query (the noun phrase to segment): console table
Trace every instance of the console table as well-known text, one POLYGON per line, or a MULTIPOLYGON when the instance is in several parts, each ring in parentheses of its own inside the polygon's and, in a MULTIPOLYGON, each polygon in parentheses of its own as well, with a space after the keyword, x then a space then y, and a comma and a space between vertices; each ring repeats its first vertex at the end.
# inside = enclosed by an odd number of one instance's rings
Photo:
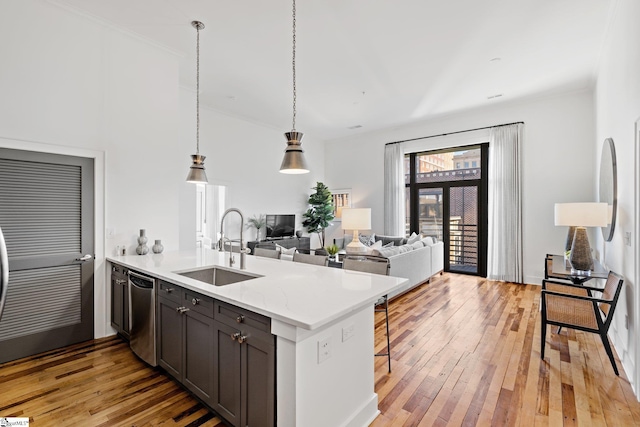
POLYGON ((562 277, 576 284, 580 284, 592 279, 607 279, 608 275, 608 270, 604 268, 598 260, 593 259, 594 267, 591 271, 578 271, 566 266, 564 255, 552 255, 551 273, 555 276, 562 277))
POLYGON ((263 240, 259 242, 257 241, 249 241, 246 246, 251 250, 251 254, 253 254, 255 248, 258 243, 263 244, 269 244, 273 243, 275 249, 275 243, 285 248, 289 249, 294 247, 302 252, 306 251, 308 254, 310 250, 310 237, 292 237, 290 238, 283 238, 263 240))

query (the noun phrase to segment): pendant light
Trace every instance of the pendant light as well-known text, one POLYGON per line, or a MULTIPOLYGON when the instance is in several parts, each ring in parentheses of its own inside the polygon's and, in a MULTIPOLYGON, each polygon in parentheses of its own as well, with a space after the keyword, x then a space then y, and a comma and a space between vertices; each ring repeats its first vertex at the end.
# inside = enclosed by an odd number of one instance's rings
POLYGON ((296 5, 295 0, 293 0, 293 50, 292 59, 293 81, 293 111, 292 130, 284 134, 287 139, 287 146, 285 152, 284 158, 281 165, 280 172, 288 174, 301 174, 308 173, 309 169, 304 158, 301 143, 303 136, 303 132, 297 132, 295 128, 296 114, 296 100, 297 96, 296 89, 296 5))
POLYGON ((197 117, 196 136, 196 154, 192 155, 191 156, 193 163, 191 166, 186 180, 190 183, 203 184, 209 183, 205 172, 204 164, 205 156, 199 154, 199 127, 200 123, 199 106, 199 67, 200 63, 199 58, 199 31, 205 28, 204 24, 199 21, 192 21, 191 24, 197 31, 196 62, 197 69, 196 78, 196 113, 197 117))

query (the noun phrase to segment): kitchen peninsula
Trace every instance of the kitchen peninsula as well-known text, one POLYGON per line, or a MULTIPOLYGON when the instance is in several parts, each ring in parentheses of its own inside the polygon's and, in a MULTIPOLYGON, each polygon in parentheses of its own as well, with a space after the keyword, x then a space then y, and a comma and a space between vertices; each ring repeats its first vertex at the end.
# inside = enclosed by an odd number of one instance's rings
POLYGON ((234 307, 270 319, 270 332, 275 342, 276 425, 283 427, 306 426, 366 426, 378 415, 377 396, 374 390, 374 322, 373 304, 380 296, 388 294, 405 283, 405 279, 343 270, 251 256, 247 257, 246 270, 229 267, 228 254, 207 249, 141 256, 119 256, 106 259, 114 266, 121 266, 155 278, 167 286, 176 286, 209 298, 221 307, 234 307), (251 276, 246 280, 220 286, 215 286, 196 279, 198 270, 206 271, 217 267, 222 272, 230 270, 251 276))

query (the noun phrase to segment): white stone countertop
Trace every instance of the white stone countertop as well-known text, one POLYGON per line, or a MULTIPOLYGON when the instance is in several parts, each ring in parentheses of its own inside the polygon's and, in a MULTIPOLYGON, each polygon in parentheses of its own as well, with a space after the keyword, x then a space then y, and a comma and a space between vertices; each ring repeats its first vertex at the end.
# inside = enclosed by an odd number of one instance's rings
POLYGON ((228 303, 233 304, 297 327, 310 330, 318 329, 367 305, 371 305, 381 297, 402 286, 408 279, 343 270, 336 268, 317 266, 289 261, 257 257, 246 255, 246 270, 239 270, 240 254, 234 253, 236 262, 232 270, 262 277, 223 286, 215 286, 175 273, 185 270, 216 266, 228 269, 228 254, 209 249, 197 249, 190 251, 165 252, 161 254, 117 256, 107 257, 108 261, 120 264, 132 269, 228 303))

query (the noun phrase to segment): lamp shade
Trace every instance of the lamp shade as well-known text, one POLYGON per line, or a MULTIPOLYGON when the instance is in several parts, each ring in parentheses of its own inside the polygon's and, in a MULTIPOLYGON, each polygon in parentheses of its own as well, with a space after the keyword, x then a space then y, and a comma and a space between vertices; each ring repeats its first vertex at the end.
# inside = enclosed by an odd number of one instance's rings
POLYGON ((607 203, 600 203, 591 202, 587 203, 556 203, 554 208, 555 226, 597 227, 602 227, 606 226, 608 222, 607 213, 607 203))
POLYGON ((342 228, 346 230, 367 230, 371 229, 371 208, 344 208, 342 211, 342 228))

